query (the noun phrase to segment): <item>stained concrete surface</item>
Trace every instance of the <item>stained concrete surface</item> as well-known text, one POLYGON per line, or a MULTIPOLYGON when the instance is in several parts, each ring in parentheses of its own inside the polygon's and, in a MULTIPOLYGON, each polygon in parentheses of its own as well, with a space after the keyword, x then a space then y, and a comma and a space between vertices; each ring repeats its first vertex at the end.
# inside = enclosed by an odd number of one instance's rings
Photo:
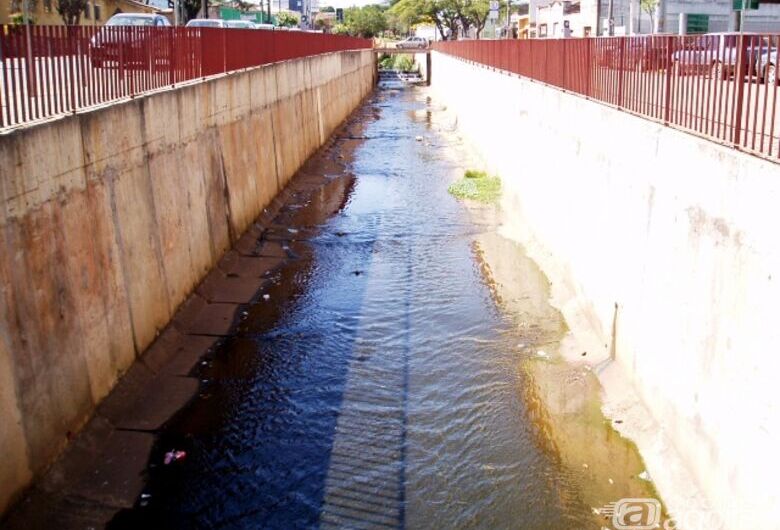
POLYGON ((294 220, 314 225, 327 219, 342 203, 346 189, 343 175, 335 186, 327 174, 336 170, 344 172, 344 151, 330 139, 301 169, 258 218, 181 305, 171 321, 139 360, 135 362, 100 405, 84 429, 75 436, 63 455, 11 511, 3 523, 3 528, 14 529, 47 528, 95 528, 105 526, 120 509, 132 507, 139 499, 145 483, 145 474, 149 461, 156 434, 207 382, 199 380, 195 367, 220 341, 234 333, 248 303, 260 299, 272 282, 275 271, 304 251, 298 242, 313 235, 314 229, 288 229, 289 215, 277 213, 289 201, 319 202, 315 217, 294 220))

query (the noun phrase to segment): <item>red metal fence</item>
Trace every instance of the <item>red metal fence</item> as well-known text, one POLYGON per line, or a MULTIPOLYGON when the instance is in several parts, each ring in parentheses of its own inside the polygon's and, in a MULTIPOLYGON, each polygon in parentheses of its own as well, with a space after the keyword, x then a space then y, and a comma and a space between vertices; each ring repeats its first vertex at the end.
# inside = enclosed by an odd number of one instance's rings
POLYGON ((96 27, 34 26, 29 27, 0 26, 0 128, 16 125, 139 94, 151 90, 202 77, 295 58, 337 51, 371 48, 371 40, 312 33, 240 29, 147 27, 96 27))
POLYGON ((435 43, 434 49, 441 52, 536 80, 706 137, 777 161, 780 157, 780 123, 778 119, 778 75, 775 69, 780 41, 780 35, 734 34, 715 34, 694 36, 648 36, 604 38, 476 41, 455 41, 435 43))

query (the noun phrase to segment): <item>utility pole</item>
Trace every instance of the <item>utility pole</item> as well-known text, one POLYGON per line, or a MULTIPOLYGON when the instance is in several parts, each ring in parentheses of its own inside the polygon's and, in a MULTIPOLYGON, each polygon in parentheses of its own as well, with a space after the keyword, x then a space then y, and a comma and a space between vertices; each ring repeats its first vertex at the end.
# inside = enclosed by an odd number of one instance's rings
POLYGON ((607 15, 608 23, 608 36, 614 36, 614 0, 608 0, 608 11, 607 15))
POLYGON ((208 0, 201 0, 202 19, 203 18, 209 18, 208 11, 208 0))
POLYGON ((511 0, 506 0, 507 3, 506 8, 506 18, 505 35, 505 39, 509 39, 510 38, 509 34, 510 30, 511 4, 511 0))

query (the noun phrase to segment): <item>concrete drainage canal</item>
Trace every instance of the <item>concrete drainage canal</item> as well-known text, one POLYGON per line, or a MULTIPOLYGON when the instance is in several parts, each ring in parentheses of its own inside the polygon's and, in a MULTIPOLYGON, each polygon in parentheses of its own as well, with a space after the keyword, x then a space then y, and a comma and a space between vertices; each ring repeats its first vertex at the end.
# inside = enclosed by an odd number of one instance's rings
POLYGON ((317 155, 307 162, 276 204, 275 215, 259 229, 257 244, 234 250, 235 275, 241 277, 241 257, 267 257, 264 286, 196 368, 201 384, 198 396, 163 427, 148 461, 146 485, 134 508, 115 514, 109 528, 474 528, 573 529, 610 527, 599 507, 623 497, 656 496, 634 447, 615 432, 598 410, 598 384, 588 370, 558 362, 556 352, 567 325, 548 302, 549 282, 519 246, 498 234, 498 204, 493 200, 459 200, 447 191, 468 170, 481 166, 422 86, 411 86, 394 74, 384 74, 379 88, 317 155))

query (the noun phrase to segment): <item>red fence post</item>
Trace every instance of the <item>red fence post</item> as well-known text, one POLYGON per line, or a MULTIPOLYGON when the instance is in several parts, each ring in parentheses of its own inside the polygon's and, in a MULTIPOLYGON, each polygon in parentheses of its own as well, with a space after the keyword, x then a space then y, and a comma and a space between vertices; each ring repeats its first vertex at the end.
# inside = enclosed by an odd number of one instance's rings
POLYGON ((623 108, 624 104, 623 97, 624 82, 626 74, 625 65, 625 57, 626 39, 620 39, 620 44, 618 74, 618 93, 617 104, 618 108, 623 108))
POLYGON ((740 34, 738 38, 736 70, 734 75, 736 95, 732 142, 734 147, 739 147, 741 142, 742 124, 743 106, 744 92, 746 79, 745 78, 748 73, 745 68, 745 42, 744 35, 740 34))

